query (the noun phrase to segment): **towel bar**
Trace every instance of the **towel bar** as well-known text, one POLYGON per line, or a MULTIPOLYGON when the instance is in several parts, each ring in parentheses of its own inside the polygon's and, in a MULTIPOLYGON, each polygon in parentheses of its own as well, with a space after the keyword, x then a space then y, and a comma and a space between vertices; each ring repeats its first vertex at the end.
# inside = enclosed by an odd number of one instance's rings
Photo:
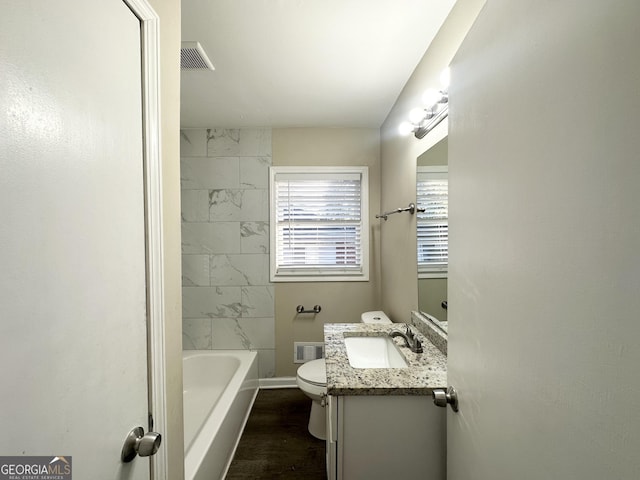
POLYGON ((397 208, 397 209, 380 214, 378 214, 374 217, 378 218, 382 218, 386 221, 388 216, 397 213, 399 213, 407 211, 411 214, 413 215, 416 211, 420 212, 424 212, 424 208, 417 208, 416 210, 416 206, 414 203, 410 203, 407 207, 403 208, 397 208))

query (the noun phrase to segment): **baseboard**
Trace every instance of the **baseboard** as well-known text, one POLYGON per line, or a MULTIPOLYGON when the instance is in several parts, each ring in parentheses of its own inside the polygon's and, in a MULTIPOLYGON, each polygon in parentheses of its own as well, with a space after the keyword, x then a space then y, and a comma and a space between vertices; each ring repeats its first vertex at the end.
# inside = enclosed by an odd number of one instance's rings
POLYGON ((267 389, 290 388, 298 388, 296 381, 296 377, 276 377, 272 378, 263 378, 259 379, 259 389, 267 389))

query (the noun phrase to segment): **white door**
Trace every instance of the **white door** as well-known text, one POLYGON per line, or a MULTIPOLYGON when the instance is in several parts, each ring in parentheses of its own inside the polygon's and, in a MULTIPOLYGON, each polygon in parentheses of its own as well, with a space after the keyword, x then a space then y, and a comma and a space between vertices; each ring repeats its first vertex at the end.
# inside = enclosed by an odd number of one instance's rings
POLYGON ((459 414, 448 409, 448 478, 454 480, 591 480, 640 478, 640 259, 640 27, 640 2, 619 0, 614 2, 499 0, 487 2, 452 63, 449 148, 450 232, 448 382, 459 391, 459 414))
POLYGON ((0 405, 0 455, 71 457, 73 479, 149 479, 149 459, 138 458, 124 465, 120 459, 124 438, 134 426, 148 427, 146 292, 140 34, 140 22, 121 0, 90 0, 24 1, 0 0, 0 405))

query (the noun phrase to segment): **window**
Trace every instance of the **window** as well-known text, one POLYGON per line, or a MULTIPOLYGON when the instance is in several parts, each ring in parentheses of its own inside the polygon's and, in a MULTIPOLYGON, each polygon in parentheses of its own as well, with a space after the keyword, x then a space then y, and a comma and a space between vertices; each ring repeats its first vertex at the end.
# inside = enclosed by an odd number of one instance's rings
POLYGON ((368 167, 270 167, 270 203, 271 258, 270 273, 271 281, 368 281, 368 167))
POLYGON ((418 272, 419 278, 443 278, 447 276, 448 260, 448 166, 420 166, 417 172, 417 250, 418 272))

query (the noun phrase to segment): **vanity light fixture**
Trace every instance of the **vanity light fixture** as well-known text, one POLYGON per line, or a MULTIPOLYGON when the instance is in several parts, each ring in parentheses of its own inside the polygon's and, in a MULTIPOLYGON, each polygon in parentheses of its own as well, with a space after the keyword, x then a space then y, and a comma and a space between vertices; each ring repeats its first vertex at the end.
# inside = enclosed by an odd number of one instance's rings
POLYGON ((403 123, 399 126, 399 130, 402 135, 406 135, 413 133, 416 138, 421 139, 431 130, 437 126, 448 114, 448 90, 450 79, 450 72, 448 66, 442 73, 440 77, 442 90, 430 89, 424 92, 422 100, 425 107, 419 107, 412 110, 409 114, 409 121, 403 123))

